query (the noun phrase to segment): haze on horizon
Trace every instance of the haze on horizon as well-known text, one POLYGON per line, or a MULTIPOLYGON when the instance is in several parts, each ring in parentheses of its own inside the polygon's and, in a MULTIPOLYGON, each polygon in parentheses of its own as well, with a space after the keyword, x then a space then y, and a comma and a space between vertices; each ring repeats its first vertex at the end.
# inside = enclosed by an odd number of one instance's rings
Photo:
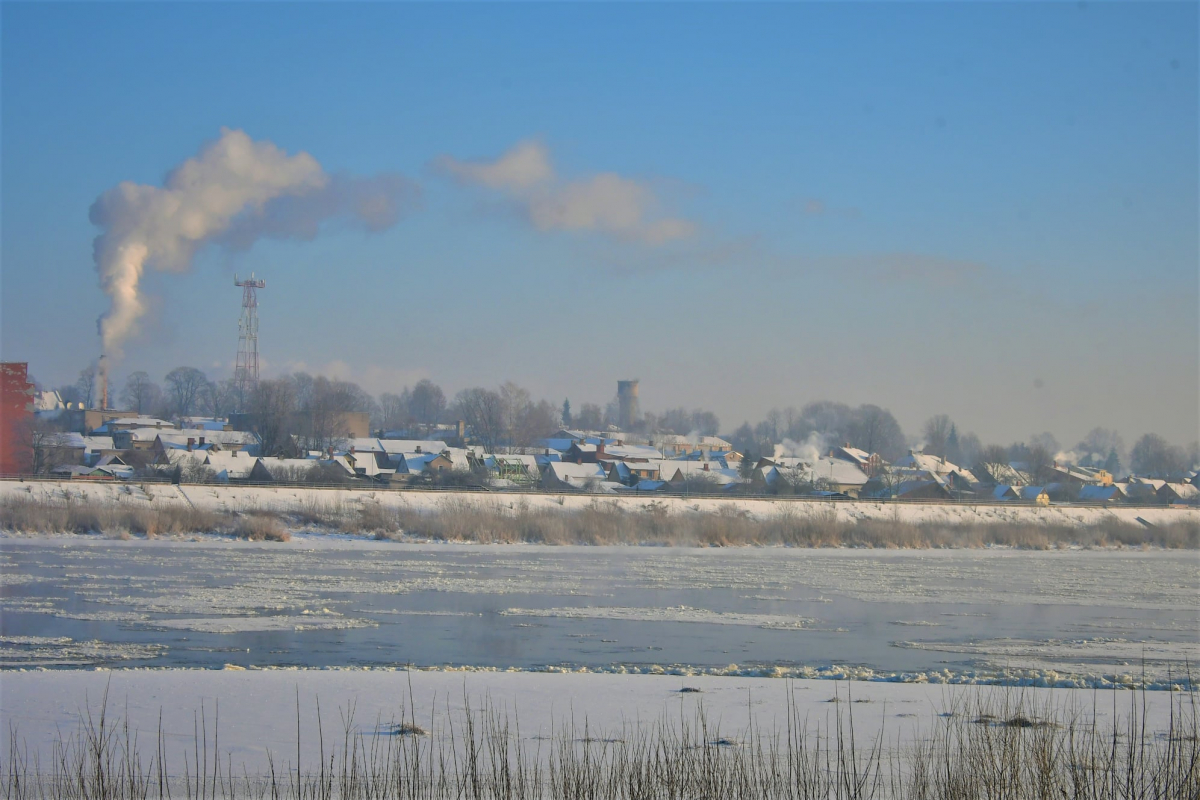
POLYGON ((375 394, 431 377, 448 391, 511 380, 552 401, 605 402, 618 378, 640 376, 643 408, 710 407, 728 430, 778 407, 825 399, 888 407, 911 435, 929 415, 943 412, 985 440, 1007 443, 1047 429, 1069 444, 1097 425, 1120 431, 1128 442, 1151 430, 1180 445, 1198 439, 1200 396, 1200 239, 1197 6, 1192 3, 598 6, 260 5, 1 5, 3 131, 0 357, 23 361, 46 384, 68 383, 101 350, 96 321, 103 317, 116 377, 138 368, 157 376, 184 363, 221 379, 232 372, 240 297, 231 276, 254 271, 269 283, 260 295, 261 345, 267 376, 299 369, 351 379, 375 394), (147 251, 130 263, 131 242, 147 251))

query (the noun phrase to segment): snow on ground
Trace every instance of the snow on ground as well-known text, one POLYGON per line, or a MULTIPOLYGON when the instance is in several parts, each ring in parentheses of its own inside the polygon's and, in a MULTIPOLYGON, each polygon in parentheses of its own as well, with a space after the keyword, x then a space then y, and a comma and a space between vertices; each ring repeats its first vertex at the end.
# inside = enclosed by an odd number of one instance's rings
POLYGON ((216 727, 223 764, 231 760, 235 774, 264 774, 268 768, 267 753, 274 753, 276 769, 299 756, 306 766, 318 762, 317 701, 327 757, 343 741, 344 719, 351 718, 350 728, 369 737, 391 733, 385 725, 408 719, 435 735, 444 732, 452 716, 457 727, 466 702, 476 711, 488 704, 518 722, 522 744, 547 751, 546 738, 566 727, 595 739, 620 739, 664 721, 672 725, 703 708, 714 736, 735 740, 746 732, 750 721, 763 730, 784 729, 791 692, 798 718, 811 729, 829 730, 839 713, 852 712, 856 735, 865 743, 882 733, 885 749, 901 746, 929 733, 939 714, 951 713, 976 692, 999 702, 1025 700, 1025 716, 1044 717, 1047 704, 1090 716, 1094 712, 1102 725, 1144 703, 1150 735, 1166 729, 1174 693, 1103 693, 1066 689, 1006 689, 861 682, 789 681, 743 677, 428 671, 336 670, 152 670, 3 672, 1 752, 9 752, 11 737, 47 764, 57 735, 76 731, 82 714, 97 720, 106 691, 109 714, 127 718, 145 750, 153 750, 160 714, 170 772, 181 773, 185 753, 191 754, 202 711, 210 748, 216 727), (297 713, 301 739, 297 746, 297 713))
POLYGON ((406 507, 429 514, 448 503, 476 505, 502 510, 515 508, 577 510, 595 503, 616 503, 629 510, 641 510, 653 505, 673 513, 695 513, 734 507, 763 520, 786 510, 801 517, 835 515, 839 522, 866 520, 947 524, 1008 523, 1084 526, 1115 519, 1134 524, 1139 517, 1155 525, 1200 518, 1200 509, 1073 506, 1040 507, 1031 505, 993 504, 907 503, 868 501, 829 501, 719 497, 694 498, 654 496, 595 497, 575 494, 488 494, 430 490, 386 490, 267 487, 117 483, 92 483, 81 481, 30 481, 0 480, 0 497, 21 496, 61 500, 69 498, 85 502, 146 504, 183 502, 197 508, 228 511, 269 510, 281 512, 354 510, 375 503, 387 508, 406 507))

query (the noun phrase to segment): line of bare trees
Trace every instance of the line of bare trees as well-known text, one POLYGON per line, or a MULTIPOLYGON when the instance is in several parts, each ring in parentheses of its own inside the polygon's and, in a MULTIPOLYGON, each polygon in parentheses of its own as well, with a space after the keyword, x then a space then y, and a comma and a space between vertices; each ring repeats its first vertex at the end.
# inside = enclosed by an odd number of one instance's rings
MULTIPOLYGON (((416 437, 427 435, 439 423, 464 420, 475 441, 489 450, 504 447, 533 447, 560 427, 602 431, 618 425, 618 404, 615 396, 604 404, 585 402, 573 410, 568 399, 558 407, 545 400, 534 400, 528 391, 510 381, 496 388, 475 387, 461 390, 450 401, 439 385, 426 379, 397 393, 383 392, 377 400, 354 383, 301 373, 260 381, 251 398, 237 399, 232 381, 212 381, 199 369, 182 365, 165 374, 161 387, 144 371, 131 372, 118 395, 126 410, 170 419, 194 415, 225 417, 238 408, 248 413, 268 455, 336 447, 345 436, 345 412, 366 412, 373 431, 416 437)), ((800 408, 771 409, 757 424, 745 423, 725 437, 751 461, 774 452, 775 444, 790 443, 823 450, 844 442, 893 462, 913 447, 963 467, 1019 462, 1032 477, 1040 477, 1057 461, 1107 469, 1110 473, 1175 476, 1200 463, 1200 445, 1177 446, 1156 434, 1145 434, 1128 450, 1117 432, 1097 427, 1069 450, 1047 431, 1008 445, 982 443, 974 433, 961 431, 948 414, 935 414, 925 422, 918 437, 907 437, 891 411, 870 403, 855 407, 832 401, 818 401, 800 408)), ((710 410, 679 408, 647 413, 636 424, 634 432, 715 435, 720 431, 719 419, 710 410)), ((82 370, 75 384, 58 388, 64 401, 95 405, 97 388, 95 364, 82 370)))

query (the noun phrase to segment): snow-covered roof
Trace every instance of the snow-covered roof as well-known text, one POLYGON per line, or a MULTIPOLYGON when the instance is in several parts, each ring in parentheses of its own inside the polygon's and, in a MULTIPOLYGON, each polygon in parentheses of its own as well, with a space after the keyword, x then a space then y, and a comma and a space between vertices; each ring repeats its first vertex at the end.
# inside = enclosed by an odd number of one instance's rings
POLYGON ((113 440, 111 436, 93 436, 82 436, 83 444, 86 452, 92 452, 98 450, 109 450, 114 449, 113 440))
POLYGON ((216 443, 226 448, 235 447, 244 447, 257 444, 257 439, 253 433, 244 431, 207 430, 194 428, 184 429, 158 430, 151 428, 137 428, 126 431, 136 440, 160 438, 164 446, 170 443, 187 445, 187 439, 192 439, 194 444, 198 445, 202 437, 206 443, 216 443))
POLYGON ((997 485, 992 491, 992 498, 998 500, 1002 500, 1017 496, 1016 491, 1009 485, 997 485))
POLYGON ((404 474, 415 475, 424 473, 428 467, 430 462, 440 457, 440 453, 403 453, 395 470, 397 474, 404 474))
POLYGON ((895 466, 903 468, 913 468, 944 475, 954 472, 962 472, 962 468, 944 459, 912 450, 909 455, 903 457, 895 462, 895 466))
POLYGON ((71 448, 86 448, 86 444, 82 435, 76 432, 54 432, 42 434, 39 442, 41 446, 48 447, 71 448))
POLYGON ((659 459, 663 458, 663 454, 655 448, 647 445, 610 445, 605 447, 605 451, 604 455, 615 458, 634 459, 659 459))
POLYGON ((602 465, 594 463, 577 464, 572 462, 563 462, 550 462, 547 466, 548 473, 561 482, 567 482, 572 479, 581 481, 592 480, 604 480, 606 476, 602 465))
POLYGON ((219 479, 244 479, 248 477, 258 458, 244 454, 237 455, 233 452, 211 451, 207 455, 204 463, 216 472, 219 479))
POLYGON ((983 463, 977 465, 975 472, 977 478, 994 481, 999 485, 1005 484, 1013 486, 1028 485, 1031 481, 1027 475, 1009 464, 999 463, 983 463))
POLYGON ((280 478, 285 470, 291 472, 305 472, 319 467, 321 462, 315 459, 304 458, 264 457, 258 459, 269 475, 276 479, 280 478))
POLYGON ((35 392, 33 400, 33 409, 35 413, 44 413, 60 411, 64 408, 64 404, 58 392, 53 390, 44 390, 35 392))
POLYGON ((216 430, 223 431, 227 421, 222 419, 197 416, 180 417, 180 421, 189 428, 210 431, 216 430))
POLYGON ((1024 486, 1017 490, 1022 500, 1035 500, 1041 495, 1046 493, 1046 487, 1040 486, 1024 486))
POLYGON ((446 448, 446 442, 439 440, 355 438, 348 440, 347 447, 354 446, 356 451, 377 451, 386 453, 393 456, 405 453, 439 453, 446 448))
POLYGON ((1117 485, 1102 486, 1089 484, 1080 487, 1079 496, 1079 500, 1083 502, 1107 502, 1113 500, 1123 499, 1125 494, 1121 487, 1117 485))
POLYGON ((144 416, 127 417, 114 419, 107 421, 106 425, 113 426, 124 426, 137 428, 144 427, 152 427, 174 429, 176 426, 171 422, 157 418, 143 415, 144 416))
POLYGON ((1172 482, 1165 485, 1159 490, 1163 492, 1169 492, 1180 499, 1185 501, 1190 502, 1200 499, 1200 488, 1188 483, 1178 483, 1172 482))

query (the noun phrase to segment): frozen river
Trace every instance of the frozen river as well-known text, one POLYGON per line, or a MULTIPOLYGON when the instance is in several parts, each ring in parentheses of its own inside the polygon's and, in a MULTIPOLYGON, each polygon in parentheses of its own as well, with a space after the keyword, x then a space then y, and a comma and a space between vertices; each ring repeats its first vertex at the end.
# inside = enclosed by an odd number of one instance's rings
POLYGON ((776 549, 698 549, 419 545, 301 536, 289 543, 118 541, 73 538, 0 540, 0 664, 7 668, 105 666, 199 667, 242 666, 447 666, 652 672, 660 669, 732 674, 763 670, 802 676, 898 677, 921 680, 977 680, 1008 672, 1061 685, 1122 682, 1119 675, 1145 672, 1157 680, 1200 659, 1200 554, 1189 551, 873 551, 776 549))

